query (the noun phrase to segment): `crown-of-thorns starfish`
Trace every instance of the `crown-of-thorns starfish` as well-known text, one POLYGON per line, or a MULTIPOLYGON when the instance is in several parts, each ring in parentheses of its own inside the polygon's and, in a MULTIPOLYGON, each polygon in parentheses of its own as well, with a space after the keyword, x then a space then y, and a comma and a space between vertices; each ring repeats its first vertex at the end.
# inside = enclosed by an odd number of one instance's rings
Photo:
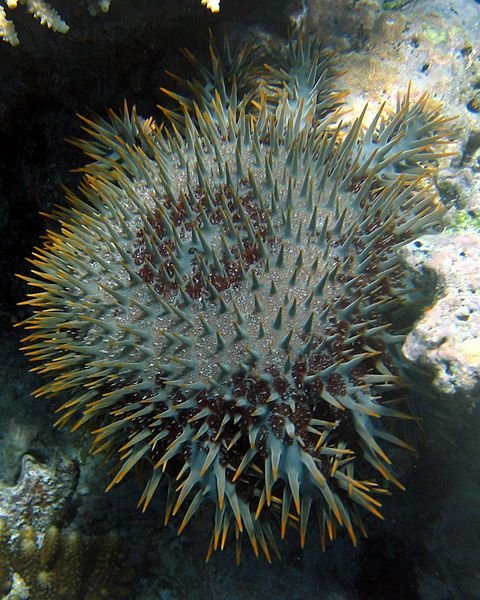
POLYGON ((214 523, 209 553, 225 545, 230 529, 235 533, 238 552, 245 533, 257 555, 261 549, 268 560, 290 523, 298 529, 302 546, 312 512, 317 513, 323 546, 343 526, 355 544, 364 509, 381 518, 381 500, 389 481, 401 487, 387 454, 388 447, 409 447, 392 433, 392 423, 409 416, 395 406, 402 396, 397 355, 402 338, 387 320, 411 289, 395 250, 437 224, 440 215, 428 187, 418 182, 441 154, 435 150, 444 122, 423 97, 416 103, 401 97, 391 117, 380 110, 368 128, 359 117, 349 129, 334 127, 339 101, 329 54, 314 40, 295 33, 283 49, 225 50, 223 61, 213 48, 211 71, 195 63, 200 78, 183 83, 189 96, 168 92, 179 104, 179 111, 163 109, 166 121, 161 127, 139 118, 134 110, 96 122, 85 120, 91 140, 78 143, 91 159, 79 195, 69 194, 69 206, 55 211, 59 227, 34 254, 32 275, 25 278, 35 289, 26 302, 34 312, 23 324, 33 332, 25 338, 25 351, 49 381, 37 390, 36 396, 70 394, 60 409, 60 426, 76 418, 73 429, 86 425, 94 431, 94 450, 116 452, 120 466, 109 487, 118 483, 136 466, 148 477, 139 505, 146 509, 158 488, 166 488, 166 519, 181 514, 180 533, 201 505, 213 505, 214 523), (266 67, 255 66, 255 53, 268 63, 266 67))

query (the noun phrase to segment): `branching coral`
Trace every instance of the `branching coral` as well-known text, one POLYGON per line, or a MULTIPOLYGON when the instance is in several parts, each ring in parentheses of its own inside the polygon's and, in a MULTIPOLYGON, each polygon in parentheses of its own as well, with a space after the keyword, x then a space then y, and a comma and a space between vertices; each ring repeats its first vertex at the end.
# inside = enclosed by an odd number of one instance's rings
MULTIPOLYGON (((9 9, 13 9, 17 8, 18 3, 25 5, 29 13, 30 13, 44 25, 60 33, 68 33, 69 27, 56 11, 56 10, 43 0, 6 0, 6 4, 9 9)), ((4 40, 15 46, 19 44, 19 40, 13 22, 8 20, 4 8, 0 6, 0 34, 4 40)))
POLYGON ((348 130, 335 126, 339 101, 331 59, 318 42, 298 34, 285 46, 262 49, 248 46, 234 53, 227 48, 223 60, 212 47, 212 70, 195 63, 198 78, 184 83, 189 93, 166 92, 179 103, 178 110, 163 109, 168 122, 160 127, 139 118, 134 110, 96 122, 86 121, 92 140, 78 143, 93 161, 86 169, 80 197, 70 194, 70 206, 55 213, 60 226, 35 253, 33 276, 25 278, 36 289, 27 302, 35 311, 25 324, 30 331, 24 349, 48 378, 36 396, 70 394, 58 422, 90 427, 94 433, 94 449, 118 454, 119 465, 110 487, 120 482, 134 467, 141 466, 147 481, 139 504, 146 509, 163 481, 167 487, 165 519, 181 514, 180 532, 202 505, 213 507, 213 528, 209 553, 224 546, 232 530, 239 550, 245 536, 256 554, 277 552, 277 529, 283 538, 289 524, 299 531, 302 546, 313 515, 317 516, 323 545, 343 527, 355 545, 365 511, 381 517, 381 501, 390 483, 402 487, 388 452, 392 447, 409 448, 395 433, 395 423, 410 417, 399 405, 404 395, 398 352, 403 339, 389 321, 411 290, 396 249, 438 223, 440 213, 428 188, 420 183, 440 154, 436 146, 444 121, 427 107, 424 99, 412 104, 407 93, 390 117, 381 110, 367 128, 359 117, 348 130))
POLYGON ((201 0, 201 3, 214 13, 218 12, 220 9, 220 0, 201 0))
POLYGON ((0 519, 0 591, 13 593, 19 586, 33 600, 100 600, 104 598, 124 598, 128 592, 127 582, 131 576, 122 564, 122 554, 120 542, 116 535, 109 534, 90 539, 83 538, 78 531, 64 532, 53 526, 48 529, 45 534, 40 535, 31 527, 27 527, 9 529, 5 520, 0 519))
MULTIPOLYGON (((5 10, 5 6, 9 9, 16 9, 19 4, 25 6, 28 12, 32 14, 34 18, 38 19, 42 25, 45 25, 55 31, 63 34, 68 32, 70 28, 55 9, 50 4, 44 0, 2 0, 4 5, 0 5, 0 38, 14 46, 19 45, 19 39, 15 27, 14 22, 10 19, 5 10)), ((112 0, 88 0, 88 9, 91 15, 95 15, 100 12, 108 12, 112 0)), ((202 0, 202 4, 214 13, 219 11, 220 7, 220 0, 202 0)))

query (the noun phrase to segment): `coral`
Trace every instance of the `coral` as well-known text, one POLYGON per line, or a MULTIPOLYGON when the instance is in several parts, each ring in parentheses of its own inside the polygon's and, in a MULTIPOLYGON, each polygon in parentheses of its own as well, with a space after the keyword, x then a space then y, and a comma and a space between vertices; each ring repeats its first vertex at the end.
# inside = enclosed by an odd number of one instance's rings
MULTIPOLYGON (((44 0, 3 0, 4 5, 9 9, 16 9, 18 4, 25 5, 28 12, 32 14, 34 18, 39 20, 41 25, 45 25, 57 32, 65 34, 69 31, 70 27, 50 4, 44 0)), ((0 5, 0 38, 14 46, 19 45, 19 39, 15 27, 14 22, 8 18, 4 6, 0 5)), ((91 15, 95 15, 101 12, 108 12, 111 4, 111 0, 88 0, 88 9, 91 15)), ((220 10, 220 0, 201 0, 201 3, 214 13, 220 10)))
POLYGON ((380 0, 357 0, 353 2, 349 0, 338 0, 334 4, 328 0, 307 0, 305 4, 308 8, 307 17, 311 31, 321 31, 330 37, 329 42, 343 50, 350 48, 358 48, 364 45, 365 41, 374 27, 377 20, 383 13, 380 0))
POLYGON ((0 484, 0 596, 11 599, 20 598, 43 599, 94 600, 106 597, 120 598, 125 594, 130 578, 129 569, 122 568, 122 546, 117 536, 112 534, 90 537, 82 535, 74 529, 58 529, 64 525, 65 517, 72 507, 71 500, 78 481, 78 466, 65 458, 58 459, 50 465, 42 465, 26 454, 22 461, 21 473, 17 484, 13 486, 0 484))
POLYGON ((118 455, 119 467, 109 487, 118 484, 135 466, 147 479, 139 504, 145 509, 166 483, 165 521, 181 513, 180 533, 202 505, 213 506, 214 524, 209 552, 223 547, 232 530, 240 553, 241 540, 248 536, 255 554, 277 552, 276 531, 284 538, 289 523, 298 529, 302 546, 313 514, 318 518, 323 546, 344 526, 354 544, 365 529, 362 517, 366 511, 381 518, 381 502, 391 482, 401 488, 392 461, 395 447, 409 448, 394 432, 395 424, 411 417, 400 405, 405 395, 399 349, 404 338, 389 321, 412 291, 396 250, 438 223, 441 211, 427 185, 422 185, 439 153, 436 147, 444 121, 426 107, 424 98, 413 104, 407 93, 390 116, 381 109, 368 127, 358 118, 349 130, 337 125, 340 96, 333 87, 335 78, 330 56, 315 40, 297 34, 285 45, 226 48, 223 60, 212 47, 212 70, 193 61, 198 79, 181 82, 189 93, 165 92, 178 102, 178 111, 164 108, 165 124, 141 119, 134 110, 96 122, 84 120, 92 139, 78 143, 93 162, 86 167, 80 196, 69 193, 69 206, 55 211, 59 227, 33 255, 33 273, 25 279, 35 288, 26 302, 35 313, 23 323, 30 330, 23 349, 49 380, 36 391, 36 397, 68 395, 57 424, 89 427, 94 433, 93 451, 118 455))
POLYGON ((463 209, 455 212, 449 220, 448 224, 451 229, 455 231, 459 231, 472 230, 480 233, 480 216, 476 212, 472 211, 468 211, 463 209))
POLYGON ((470 410, 478 404, 478 395, 480 388, 480 277, 478 267, 480 260, 480 235, 474 231, 456 232, 447 231, 435 236, 424 236, 402 249, 402 254, 409 265, 418 272, 421 279, 431 279, 430 273, 434 273, 437 280, 438 296, 407 337, 402 350, 407 358, 425 366, 434 373, 433 385, 448 399, 450 404, 455 400, 455 417, 470 410))
POLYGON ((108 12, 111 4, 111 0, 88 0, 88 9, 90 13, 94 16, 100 12, 108 12))
POLYGON ((8 598, 13 598, 13 589, 22 588, 24 598, 39 600, 99 600, 103 598, 125 598, 128 591, 127 583, 130 577, 129 572, 122 568, 122 554, 120 542, 115 534, 107 534, 90 539, 82 537, 78 531, 61 531, 55 526, 50 527, 44 534, 38 535, 35 529, 29 526, 9 528, 4 520, 0 518, 0 590, 10 592, 8 598))
MULTIPOLYGON (((38 19, 42 25, 45 25, 57 32, 62 33, 68 33, 69 27, 56 11, 48 3, 43 0, 6 0, 7 9, 13 9, 17 8, 18 3, 26 5, 28 12, 32 14, 34 18, 38 19)), ((3 39, 14 46, 19 44, 19 40, 13 22, 7 18, 4 8, 0 6, 0 34, 3 39)))
POLYGON ((66 508, 66 504, 71 497, 76 485, 78 477, 78 469, 75 463, 64 458, 59 458, 50 465, 42 465, 29 455, 25 455, 22 460, 21 473, 15 486, 0 483, 0 518, 4 519, 10 527, 34 526, 37 531, 43 531, 58 520, 66 508))
POLYGON ((4 7, 0 6, 0 34, 1 38, 14 46, 19 44, 19 41, 13 22, 7 19, 4 7))
POLYGON ((220 8, 220 0, 201 0, 201 4, 207 7, 210 11, 214 13, 219 12, 220 8))

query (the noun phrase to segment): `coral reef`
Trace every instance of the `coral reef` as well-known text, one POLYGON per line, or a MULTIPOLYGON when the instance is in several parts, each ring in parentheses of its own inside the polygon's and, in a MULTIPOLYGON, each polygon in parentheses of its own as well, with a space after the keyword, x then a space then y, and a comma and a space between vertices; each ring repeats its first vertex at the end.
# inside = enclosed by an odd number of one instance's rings
POLYGON ((345 70, 344 85, 350 91, 346 101, 353 110, 354 115, 361 111, 367 98, 373 111, 395 93, 411 83, 417 92, 430 91, 433 98, 442 102, 444 112, 449 116, 455 116, 456 122, 452 127, 455 131, 456 150, 472 136, 478 139, 478 115, 474 112, 480 72, 477 41, 480 37, 480 23, 478 19, 478 3, 468 0, 462 3, 462 10, 457 10, 456 4, 450 0, 440 0, 407 3, 401 10, 383 10, 379 0, 363 0, 359 2, 344 0, 334 3, 327 0, 308 0, 308 20, 313 31, 319 31, 328 38, 331 45, 339 50, 337 58, 339 68, 345 70), (455 85, 451 85, 453 73, 455 85))
POLYGON ((22 460, 21 472, 15 485, 0 482, 0 596, 8 600, 31 599, 94 600, 107 597, 121 598, 127 593, 131 579, 131 574, 123 554, 123 544, 113 528, 108 534, 90 536, 84 532, 92 530, 81 513, 83 506, 78 509, 78 496, 79 468, 77 463, 65 457, 58 456, 47 464, 42 464, 26 453, 22 460))
POLYGON ((0 518, 12 528, 19 527, 33 526, 37 531, 44 531, 52 524, 58 522, 65 510, 67 503, 71 497, 76 485, 78 477, 78 469, 75 463, 65 458, 58 459, 50 465, 44 465, 38 462, 32 456, 25 455, 22 460, 22 465, 20 475, 15 485, 0 484, 0 518))
POLYGON ((0 519, 0 591, 7 594, 6 599, 19 598, 37 600, 99 600, 103 598, 123 598, 127 596, 128 590, 127 583, 131 575, 122 566, 122 555, 120 542, 114 534, 108 534, 89 539, 82 537, 78 531, 61 531, 55 526, 49 527, 45 533, 39 536, 34 528, 30 526, 9 528, 5 520, 0 519))
POLYGON ((449 398, 455 397, 457 412, 463 404, 463 411, 468 410, 477 404, 480 387, 480 278, 478 266, 480 262, 480 236, 473 231, 460 233, 448 232, 433 236, 424 236, 402 249, 402 254, 409 265, 419 273, 421 279, 433 272, 437 278, 438 297, 432 307, 428 309, 407 337, 402 350, 407 358, 427 367, 436 374, 433 382, 437 389, 449 398))
POLYGON ((338 0, 334 4, 328 0, 307 0, 308 9, 307 16, 311 30, 319 30, 324 36, 332 36, 331 43, 339 49, 359 48, 363 45, 375 26, 378 18, 382 13, 381 0, 338 0))
POLYGON ((284 537, 289 523, 299 530, 302 546, 312 514, 317 513, 323 546, 343 526, 354 544, 365 529, 361 515, 365 510, 381 518, 381 501, 391 482, 401 488, 387 448, 409 448, 394 432, 394 423, 410 417, 399 405, 404 397, 399 348, 404 339, 389 322, 406 297, 415 296, 396 250, 438 223, 441 211, 428 187, 421 184, 438 152, 444 119, 426 107, 425 97, 413 104, 408 95, 398 99, 397 110, 388 117, 381 109, 368 127, 358 118, 347 132, 334 126, 339 100, 329 56, 315 40, 297 34, 287 46, 226 48, 223 60, 213 48, 211 72, 191 58, 200 79, 183 82, 189 96, 166 90, 180 110, 162 109, 168 123, 160 126, 132 111, 97 122, 85 120, 92 139, 78 144, 93 161, 86 169, 80 196, 69 194, 70 206, 54 213, 60 226, 34 254, 32 276, 25 279, 36 288, 27 301, 35 313, 24 324, 30 331, 23 348, 49 381, 37 390, 36 397, 69 394, 57 423, 93 429, 95 451, 118 452, 120 465, 109 487, 118 483, 136 466, 148 479, 139 504, 146 509, 164 479, 167 489, 165 521, 182 512, 180 533, 202 505, 214 505, 214 523, 209 552, 224 547, 230 530, 235 534, 238 554, 242 538, 248 536, 255 554, 277 552, 276 529, 284 537))
POLYGON ((448 224, 451 229, 455 231, 466 231, 473 230, 480 234, 480 217, 477 211, 469 211, 462 209, 455 212, 449 220, 448 224))
MULTIPOLYGON (((64 34, 68 32, 70 28, 55 9, 49 3, 44 0, 3 0, 3 7, 0 3, 0 38, 14 46, 20 44, 14 22, 8 18, 5 7, 9 10, 16 9, 19 4, 25 6, 27 10, 35 19, 39 20, 41 25, 45 25, 55 31, 64 34)), ((88 0, 88 9, 91 15, 95 15, 100 12, 108 12, 111 4, 111 0, 88 0)), ((201 0, 201 3, 214 13, 220 11, 220 4, 219 0, 201 0)))

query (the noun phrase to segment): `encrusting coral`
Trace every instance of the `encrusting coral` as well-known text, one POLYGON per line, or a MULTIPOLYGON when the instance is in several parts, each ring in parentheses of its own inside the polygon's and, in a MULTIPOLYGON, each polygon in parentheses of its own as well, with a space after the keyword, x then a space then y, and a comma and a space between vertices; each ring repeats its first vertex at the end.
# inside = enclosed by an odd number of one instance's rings
POLYGON ((125 598, 128 594, 129 572, 122 567, 122 555, 120 542, 114 534, 108 534, 85 540, 78 531, 64 532, 52 526, 40 537, 32 527, 9 528, 4 520, 0 518, 0 592, 9 593, 8 597, 13 599, 16 587, 21 587, 26 597, 36 600, 99 600, 103 598, 125 598))
POLYGON ((63 457, 59 457, 48 465, 37 462, 32 456, 25 454, 22 459, 21 472, 15 485, 9 485, 0 481, 0 517, 6 521, 9 527, 33 526, 36 531, 42 532, 54 522, 58 521, 65 512, 77 484, 78 472, 75 463, 63 457))
POLYGON ((402 489, 391 461, 394 447, 409 448, 395 433, 395 425, 411 417, 400 405, 405 397, 400 349, 404 338, 389 321, 413 291, 396 250, 438 224, 441 212, 425 180, 438 156, 444 120, 422 99, 399 98, 393 115, 381 110, 367 127, 360 116, 348 130, 337 121, 341 95, 335 91, 331 57, 316 41, 296 32, 288 42, 268 49, 249 43, 235 52, 227 46, 222 59, 213 47, 211 71, 192 59, 198 79, 178 82, 189 90, 187 97, 167 90, 179 110, 162 109, 166 120, 161 126, 139 117, 134 109, 98 122, 85 120, 91 140, 78 143, 90 159, 79 195, 69 194, 69 206, 54 213, 59 227, 34 254, 32 275, 24 278, 35 288, 27 302, 35 311, 23 324, 30 330, 24 349, 49 381, 37 390, 36 397, 69 394, 57 423, 89 427, 94 433, 93 449, 119 455, 119 468, 109 487, 118 483, 136 466, 147 480, 139 504, 144 510, 160 490, 166 489, 165 521, 181 513, 180 533, 201 506, 213 506, 213 530, 208 554, 224 546, 232 531, 239 551, 245 535, 257 555, 261 549, 268 561, 290 524, 298 530, 302 546, 311 518, 316 514, 323 546, 344 527, 354 544, 365 529, 362 517, 367 511, 381 518, 381 502, 391 482, 402 489))
MULTIPOLYGON (((55 9, 49 3, 44 0, 2 0, 2 4, 0 4, 0 38, 14 46, 19 45, 19 39, 16 31, 14 22, 9 18, 4 8, 11 9, 16 9, 18 4, 24 5, 28 11, 34 18, 39 20, 41 25, 45 25, 55 31, 64 34, 68 32, 70 28, 55 9)), ((88 9, 91 15, 95 15, 99 12, 108 12, 111 4, 111 0, 88 0, 88 9)), ((220 0, 201 0, 202 5, 205 5, 211 12, 215 13, 220 10, 220 0)))

